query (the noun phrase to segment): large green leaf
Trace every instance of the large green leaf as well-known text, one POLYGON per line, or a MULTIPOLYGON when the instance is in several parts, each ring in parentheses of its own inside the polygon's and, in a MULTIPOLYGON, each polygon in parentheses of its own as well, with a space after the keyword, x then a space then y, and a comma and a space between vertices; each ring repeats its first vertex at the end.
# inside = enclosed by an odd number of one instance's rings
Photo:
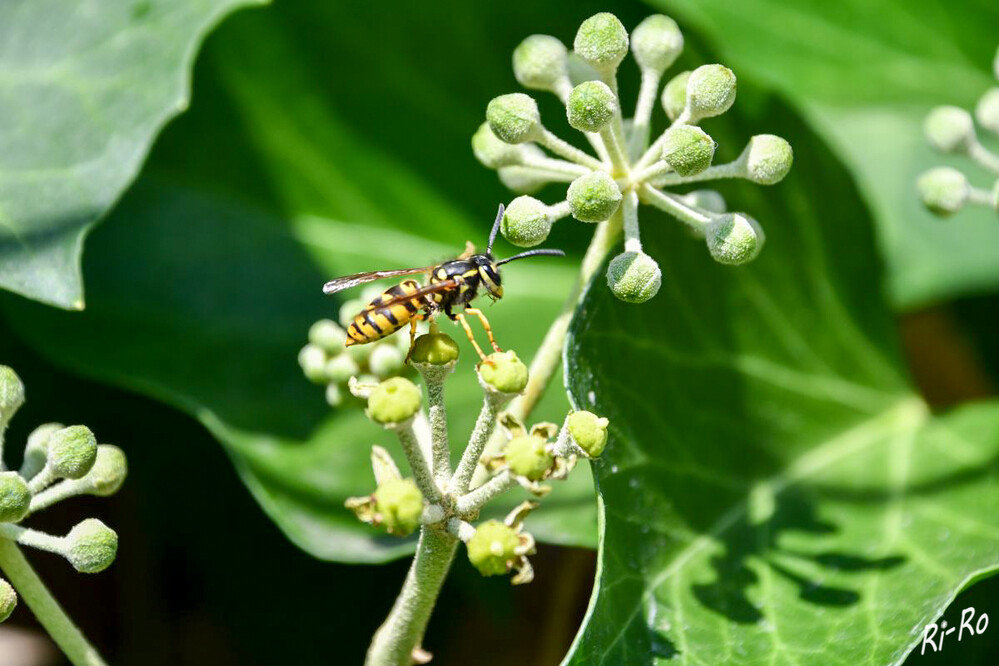
MULTIPOLYGON (((611 418, 612 438, 595 472, 603 511, 598 581, 587 619, 567 663, 578 664, 648 664, 674 661, 697 664, 817 663, 896 664, 921 640, 922 627, 936 618, 964 586, 999 567, 999 403, 970 406, 935 417, 907 385, 888 311, 879 296, 880 275, 867 215, 847 175, 827 150, 775 105, 760 107, 794 144, 797 162, 788 179, 773 189, 732 188, 728 201, 759 216, 768 236, 760 259, 745 268, 712 263, 702 243, 690 239, 676 224, 642 225, 648 251, 661 262, 664 274, 662 292, 646 306, 625 305, 611 297, 599 279, 593 283, 572 326, 566 352, 573 401, 611 418)), ((731 146, 726 126, 712 135, 731 146)))
POLYGON ((162 124, 188 106, 190 70, 195 52, 205 33, 230 11, 252 0, 151 0, 68 3, 55 0, 7 0, 0 4, 0 262, 0 287, 55 306, 82 310, 84 303, 80 262, 84 237, 96 221, 108 211, 135 176, 162 124))
POLYGON ((846 163, 876 218, 879 239, 888 263, 888 287, 894 304, 907 309, 938 299, 999 287, 999 227, 995 213, 981 208, 969 209, 945 222, 923 210, 914 191, 915 176, 929 167, 943 163, 961 166, 976 184, 987 187, 992 181, 966 159, 942 158, 924 143, 921 124, 930 107, 950 103, 969 108, 994 82, 989 74, 996 49, 999 4, 992 2, 940 3, 929 0, 886 0, 875 3, 858 0, 843 2, 759 0, 732 2, 721 0, 651 0, 652 4, 702 32, 721 59, 743 76, 765 83, 794 104, 846 163))

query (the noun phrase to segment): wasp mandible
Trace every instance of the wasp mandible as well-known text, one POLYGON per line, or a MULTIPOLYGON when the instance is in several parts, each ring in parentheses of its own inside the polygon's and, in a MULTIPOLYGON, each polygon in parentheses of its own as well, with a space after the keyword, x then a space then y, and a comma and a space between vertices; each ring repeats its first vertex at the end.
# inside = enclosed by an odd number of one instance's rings
POLYGON ((415 341, 417 321, 431 320, 442 311, 449 319, 460 323, 480 358, 484 360, 485 355, 475 339, 465 315, 476 316, 481 322, 494 349, 501 351, 494 338, 491 327, 484 313, 468 305, 478 294, 480 287, 485 287, 486 294, 496 301, 504 296, 499 267, 512 261, 539 255, 564 256, 564 251, 553 249, 530 250, 498 261, 492 256, 492 248, 504 214, 504 207, 501 203, 490 234, 486 252, 476 255, 474 246, 468 244, 466 251, 456 258, 437 265, 403 269, 365 272, 333 279, 323 286, 324 294, 333 294, 349 288, 375 280, 423 273, 427 275, 427 284, 422 287, 416 279, 408 279, 384 291, 355 316, 348 327, 345 345, 366 344, 383 338, 410 324, 410 354, 415 341), (461 307, 463 312, 453 312, 456 307, 461 307))

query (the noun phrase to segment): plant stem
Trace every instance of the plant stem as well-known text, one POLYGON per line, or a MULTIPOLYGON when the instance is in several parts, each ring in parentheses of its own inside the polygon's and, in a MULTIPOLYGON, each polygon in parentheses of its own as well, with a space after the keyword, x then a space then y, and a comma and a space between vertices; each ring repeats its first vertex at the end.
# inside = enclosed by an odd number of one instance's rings
POLYGON ((488 442, 496 431, 497 419, 500 410, 507 401, 507 396, 486 390, 482 407, 467 446, 460 460, 448 489, 454 496, 463 496, 468 490, 469 484, 477 468, 482 454, 488 442))
POLYGON ((9 579, 11 583, 45 629, 74 666, 104 666, 105 662, 66 614, 38 576, 17 545, 6 539, 0 539, 0 567, 9 579))
POLYGON ((456 551, 458 539, 436 526, 423 526, 415 557, 406 578, 403 588, 387 618, 375 634, 365 660, 365 666, 411 666, 413 651, 419 648, 433 608, 456 551))
POLYGON ((411 423, 394 428, 400 442, 401 446, 408 461, 416 483, 424 497, 432 503, 438 503, 441 497, 440 489, 435 482, 426 458, 421 449, 411 423))
POLYGON ((436 378, 431 378, 429 373, 425 373, 429 406, 429 418, 432 440, 432 467, 434 480, 439 488, 446 488, 450 480, 450 454, 444 393, 444 377, 436 378))

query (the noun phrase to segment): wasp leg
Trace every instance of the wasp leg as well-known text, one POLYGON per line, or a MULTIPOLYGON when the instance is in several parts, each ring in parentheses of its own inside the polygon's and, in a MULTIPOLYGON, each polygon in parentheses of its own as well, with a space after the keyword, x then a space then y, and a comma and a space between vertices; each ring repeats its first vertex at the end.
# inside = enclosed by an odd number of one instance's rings
MULTIPOLYGON (((411 356, 415 348, 415 341, 417 330, 417 323, 428 318, 424 313, 419 313, 410 319, 410 346, 404 362, 406 364, 410 363, 411 356)), ((430 317, 432 328, 434 325, 432 317, 430 317)))
POLYGON ((472 345, 482 361, 486 361, 486 356, 481 349, 475 339, 472 331, 463 313, 454 314, 454 318, 460 323, 472 345))
POLYGON ((486 332, 491 345, 496 352, 501 352, 503 351, 497 344, 494 338, 491 326, 483 312, 476 308, 466 308, 464 312, 478 317, 486 332))

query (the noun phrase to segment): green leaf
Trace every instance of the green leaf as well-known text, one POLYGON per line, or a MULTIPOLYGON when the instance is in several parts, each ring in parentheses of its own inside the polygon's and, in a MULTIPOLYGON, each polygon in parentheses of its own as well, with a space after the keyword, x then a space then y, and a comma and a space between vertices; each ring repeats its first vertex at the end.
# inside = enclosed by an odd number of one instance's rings
POLYGON ((934 165, 948 164, 965 170, 974 184, 988 188, 994 179, 965 158, 942 157, 931 150, 923 139, 922 122, 931 107, 948 103, 969 109, 994 82, 989 74, 997 43, 995 26, 999 24, 999 4, 984 2, 956 5, 925 0, 889 0, 873 4, 860 0, 836 3, 757 0, 733 3, 722 0, 654 0, 649 3, 677 17, 685 28, 693 27, 706 37, 723 62, 735 68, 740 78, 763 82, 792 103, 846 163, 876 218, 880 243, 888 260, 888 286, 894 305, 906 309, 960 295, 999 287, 999 265, 994 248, 999 247, 999 226, 995 212, 973 206, 945 222, 923 210, 913 186, 917 175, 934 165))
POLYGON ((153 139, 166 121, 188 106, 189 72, 195 52, 204 35, 228 13, 252 0, 150 0, 67 3, 51 0, 7 0, 0 7, 0 171, 0 287, 61 308, 83 309, 84 305, 80 262, 84 237, 134 179, 153 139))
MULTIPOLYGON (((585 624, 566 662, 571 664, 736 663, 899 663, 920 640, 923 626, 936 618, 963 587, 999 568, 999 403, 972 405, 944 415, 932 415, 907 383, 889 312, 878 297, 880 274, 867 214, 847 175, 825 147, 776 105, 762 104, 750 127, 768 117, 793 144, 797 161, 788 179, 771 189, 738 186, 728 191, 729 205, 752 212, 767 231, 767 244, 754 264, 732 269, 712 262, 704 246, 671 220, 662 224, 643 208, 643 242, 663 268, 663 288, 652 302, 638 307, 614 300, 599 277, 590 287, 566 343, 573 402, 611 419, 611 440, 594 473, 603 509, 598 581, 585 624)), ((723 124, 711 132, 722 146, 733 144, 731 126, 723 124)))

